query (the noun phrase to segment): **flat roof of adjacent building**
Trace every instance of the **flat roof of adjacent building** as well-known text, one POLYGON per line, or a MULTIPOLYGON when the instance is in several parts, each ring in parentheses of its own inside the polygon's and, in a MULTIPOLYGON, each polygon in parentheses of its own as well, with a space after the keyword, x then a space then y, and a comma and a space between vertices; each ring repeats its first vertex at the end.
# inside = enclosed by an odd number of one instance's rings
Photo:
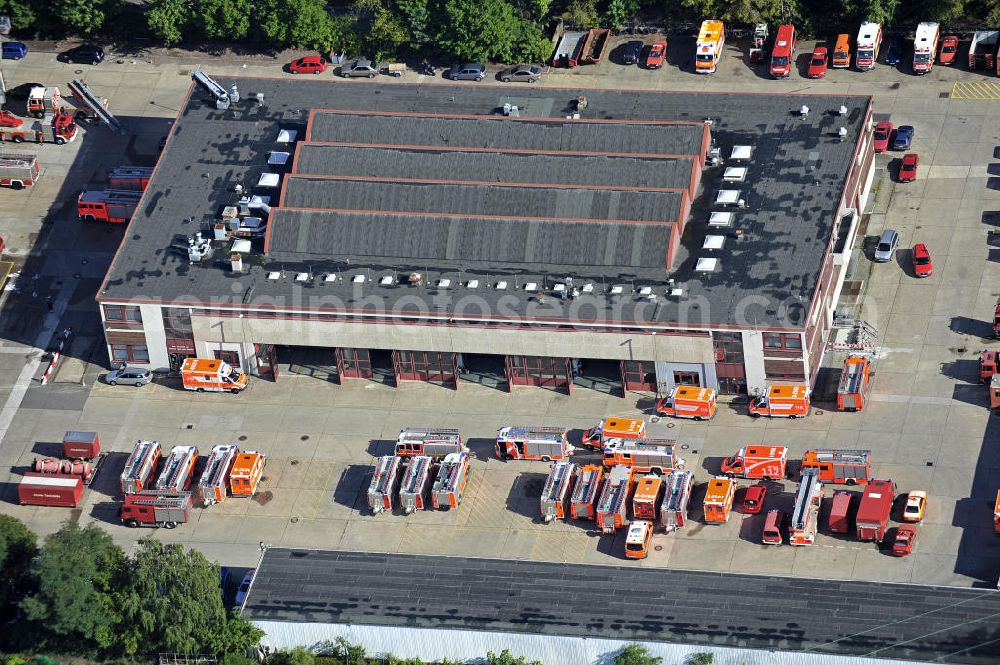
MULTIPOLYGON (((738 312, 763 327, 781 325, 780 313, 809 302, 816 287, 825 250, 837 228, 836 210, 870 104, 868 96, 633 91, 494 85, 415 85, 361 81, 237 78, 217 78, 227 88, 237 83, 244 98, 227 111, 217 110, 207 92, 195 87, 182 107, 158 165, 105 280, 99 300, 251 308, 258 297, 266 299, 270 308, 310 309, 310 297, 322 298, 324 310, 349 312, 375 298, 390 312, 402 299, 435 302, 429 310, 447 317, 454 295, 353 281, 352 273, 420 270, 429 284, 447 275, 457 284, 468 274, 459 265, 400 259, 389 266, 319 250, 304 260, 260 253, 245 260, 243 274, 230 271, 229 244, 219 242, 212 257, 200 263, 188 262, 186 238, 197 232, 208 234, 225 206, 236 203, 238 185, 276 201, 280 188, 255 188, 262 173, 289 168, 267 165, 269 152, 299 150, 296 172, 319 171, 358 180, 371 176, 392 181, 473 180, 495 186, 513 180, 571 192, 539 195, 534 215, 525 215, 530 203, 516 201, 501 215, 552 218, 567 208, 611 220, 597 194, 593 206, 584 201, 592 189, 626 190, 691 184, 691 158, 625 155, 639 136, 655 135, 649 151, 682 155, 697 142, 697 125, 711 119, 711 135, 725 158, 736 144, 753 147, 745 183, 722 183, 722 168, 707 168, 670 270, 637 262, 557 265, 551 260, 502 264, 480 276, 480 294, 489 304, 500 296, 488 288, 498 282, 551 284, 569 277, 595 285, 576 302, 550 298, 540 304, 532 294, 506 292, 506 315, 561 321, 582 310, 593 320, 657 327, 735 325, 738 312), (376 146, 367 126, 384 123, 382 113, 419 115, 423 120, 391 118, 414 131, 388 140, 433 143, 429 127, 447 126, 467 144, 481 131, 498 133, 507 151, 453 150, 436 144, 426 149, 376 146), (739 189, 744 202, 726 233, 743 232, 719 250, 703 250, 708 218, 718 189, 739 189), (357 129, 342 141, 356 145, 304 145, 309 117, 339 131, 357 129), (525 137, 535 132, 552 151, 519 143, 518 127, 525 137), (302 298, 295 271, 313 274, 308 297, 302 298), (587 97, 579 126, 566 119, 580 97, 587 97), (712 272, 695 271, 697 261, 709 254, 718 259, 712 272), (277 142, 282 129, 298 131, 298 145, 277 142), (505 105, 517 105, 521 117, 512 119, 498 116, 505 105), (654 287, 655 304, 637 293, 644 284, 654 287), (805 104, 814 111, 802 119, 797 111, 805 104), (747 308, 743 300, 752 294, 759 302, 747 308), (849 130, 845 140, 836 135, 840 126, 849 130), (464 116, 491 116, 478 121, 464 116)), ((426 213, 441 212, 432 204, 455 190, 445 188, 431 195, 389 187, 398 200, 383 207, 426 206, 426 213)), ((463 201, 451 212, 471 219, 492 215, 490 205, 463 201)), ((652 199, 640 194, 626 209, 646 209, 652 199)), ((481 197, 502 195, 490 188, 481 197)))
POLYGON ((1000 643, 984 634, 984 621, 1000 612, 1000 594, 988 590, 859 581, 830 580, 639 567, 379 553, 272 548, 265 550, 241 615, 248 620, 466 630, 672 642, 679 641, 767 649, 860 655, 874 652, 881 658, 941 659, 959 662, 992 663, 1000 659, 1000 643))

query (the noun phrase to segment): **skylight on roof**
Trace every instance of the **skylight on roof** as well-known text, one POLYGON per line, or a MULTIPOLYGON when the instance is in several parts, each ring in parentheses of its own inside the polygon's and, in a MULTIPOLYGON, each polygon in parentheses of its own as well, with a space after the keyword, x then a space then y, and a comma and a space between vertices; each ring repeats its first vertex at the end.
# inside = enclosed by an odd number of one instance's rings
POLYGON ((734 219, 734 213, 730 212, 717 211, 711 213, 709 219, 709 226, 713 226, 717 227, 724 226, 730 226, 734 219))
POLYGON ((277 187, 280 183, 280 178, 279 174, 273 173, 262 173, 257 184, 258 187, 277 187))
POLYGON ((735 205, 739 202, 741 191, 739 190, 720 190, 717 195, 715 203, 722 205, 735 205))
POLYGON ((725 236, 721 235, 707 235, 703 244, 703 249, 722 249, 724 244, 725 236))
POLYGON ((291 143, 295 141, 297 137, 297 130, 285 129, 281 129, 278 134, 276 141, 278 143, 291 143))
POLYGON ((290 152, 273 151, 269 153, 268 162, 269 165, 281 166, 286 164, 290 157, 290 152))
POLYGON ((736 160, 746 160, 750 159, 752 151, 752 146, 748 145, 737 145, 733 147, 730 158, 736 160))
POLYGON ((748 172, 748 168, 740 166, 738 167, 727 167, 724 172, 723 176, 723 180, 727 182, 741 182, 745 180, 748 172))
POLYGON ((699 272, 712 272, 716 269, 718 262, 718 258, 698 258, 695 270, 699 272))

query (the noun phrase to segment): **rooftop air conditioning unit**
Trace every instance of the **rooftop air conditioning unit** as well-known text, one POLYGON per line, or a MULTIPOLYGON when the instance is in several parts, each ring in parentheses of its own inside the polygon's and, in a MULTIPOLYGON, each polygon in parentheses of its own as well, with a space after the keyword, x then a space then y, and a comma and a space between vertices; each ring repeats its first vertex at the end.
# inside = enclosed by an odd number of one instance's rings
POLYGON ((800 115, 803 119, 807 117, 809 113, 810 109, 807 105, 802 105, 799 111, 800 115))
POLYGON ((306 272, 300 272, 296 274, 295 282, 308 282, 310 279, 310 274, 306 272))
POLYGON ((230 257, 231 261, 231 268, 233 272, 237 273, 242 272, 243 266, 242 255, 238 253, 232 253, 230 257))
POLYGON ((280 279, 282 275, 281 272, 277 271, 272 271, 267 274, 267 279, 270 280, 276 280, 280 279))
POLYGON ((206 238, 203 238, 201 233, 199 232, 192 236, 188 237, 188 254, 190 262, 200 262, 211 254, 212 250, 210 241, 206 238))
POLYGON ((615 295, 620 294, 624 291, 622 285, 613 285, 610 289, 610 293, 615 295))
POLYGON ((355 274, 352 279, 352 283, 357 284, 363 284, 366 280, 365 274, 355 274))
POLYGON ((385 275, 380 280, 380 284, 383 286, 387 286, 392 285, 394 281, 394 277, 390 275, 385 275))
POLYGON ((479 287, 479 280, 477 279, 471 279, 466 283, 466 287, 470 289, 475 289, 479 287))
POLYGON ((438 288, 445 289, 449 288, 451 284, 451 279, 443 278, 438 281, 438 288))

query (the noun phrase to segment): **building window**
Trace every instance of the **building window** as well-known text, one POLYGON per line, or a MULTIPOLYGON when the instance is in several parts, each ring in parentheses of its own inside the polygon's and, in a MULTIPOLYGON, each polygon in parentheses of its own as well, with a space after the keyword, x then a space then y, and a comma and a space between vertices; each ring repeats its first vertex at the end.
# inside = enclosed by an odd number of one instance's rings
POLYGON ((801 382, 805 380, 805 369, 802 362, 798 360, 771 360, 765 359, 764 363, 764 367, 766 378, 770 380, 779 380, 791 382, 801 382))
POLYGON ((794 333, 765 333, 763 336, 765 349, 772 350, 779 350, 800 351, 802 348, 801 335, 794 333))
POLYGON ((733 395, 742 394, 747 394, 747 386, 745 377, 734 377, 718 377, 721 394, 733 395))
POLYGON ((124 362, 149 363, 148 348, 144 345, 137 345, 115 344, 111 346, 112 358, 113 362, 124 362))
POLYGON ((713 334, 713 343, 715 354, 716 363, 729 363, 742 364, 744 360, 742 334, 729 332, 717 332, 713 334))
POLYGON ((700 378, 699 373, 695 372, 679 371, 674 371, 674 381, 675 385, 688 386, 700 386, 700 378))
POLYGON ((140 308, 137 306, 111 305, 103 305, 105 320, 111 322, 142 323, 140 308))

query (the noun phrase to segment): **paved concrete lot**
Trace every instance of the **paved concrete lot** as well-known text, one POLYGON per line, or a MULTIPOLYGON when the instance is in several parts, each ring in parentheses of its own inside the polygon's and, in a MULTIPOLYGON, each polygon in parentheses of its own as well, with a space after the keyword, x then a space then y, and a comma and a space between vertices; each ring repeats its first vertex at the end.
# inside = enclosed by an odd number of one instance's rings
MULTIPOLYGON (((626 415, 648 409, 650 399, 631 394, 627 399, 579 389, 571 397, 537 389, 504 392, 465 383, 459 391, 419 384, 392 388, 364 381, 339 386, 316 378, 284 374, 276 385, 260 381, 239 397, 188 394, 175 381, 136 389, 101 385, 94 380, 105 357, 91 297, 123 230, 77 224, 71 203, 84 182, 101 180, 105 168, 123 163, 151 163, 197 63, 168 60, 115 62, 112 58, 82 75, 135 132, 123 138, 89 126, 75 145, 40 147, 47 178, 32 192, 0 191, 0 223, 13 257, 22 259, 43 230, 44 248, 36 248, 20 282, 38 273, 37 285, 7 299, 0 324, 0 435, 0 510, 21 517, 44 534, 68 517, 102 522, 125 546, 154 532, 116 526, 114 493, 125 454, 136 438, 156 438, 162 445, 235 443, 267 452, 270 457, 260 500, 234 501, 195 512, 192 523, 154 536, 190 544, 232 565, 252 565, 260 554, 257 544, 624 564, 622 537, 598 537, 588 523, 538 523, 537 500, 547 467, 542 463, 498 461, 490 455, 497 426, 520 423, 589 427, 605 414, 626 415), (458 426, 477 455, 465 503, 455 512, 368 515, 363 495, 373 456, 386 453, 401 426, 458 426), (35 456, 49 454, 66 429, 98 430, 112 456, 80 511, 21 507, 14 504, 16 479, 35 456), (40 356, 55 330, 72 324, 79 336, 55 383, 39 386, 40 356), (41 299, 54 293, 56 310, 49 314, 41 299)), ((712 423, 655 422, 652 434, 676 438, 701 482, 717 471, 719 458, 743 445, 764 442, 789 446, 793 459, 812 446, 872 449, 878 476, 895 479, 901 492, 922 488, 930 493, 930 505, 913 556, 897 560, 868 545, 823 534, 812 548, 759 546, 761 518, 736 515, 723 527, 695 524, 673 535, 656 534, 650 558, 632 565, 970 586, 995 584, 1000 565, 1000 538, 992 533, 989 499, 1000 485, 1000 428, 985 407, 985 389, 976 384, 976 359, 990 331, 1000 254, 986 242, 1000 203, 1000 125, 990 100, 949 98, 955 82, 983 80, 981 74, 938 67, 921 79, 880 65, 874 72, 834 71, 822 80, 768 81, 730 46, 717 75, 697 77, 683 55, 684 40, 671 39, 669 66, 655 72, 614 64, 614 57, 598 66, 550 74, 543 85, 786 92, 845 90, 874 96, 877 115, 917 128, 913 148, 922 158, 916 183, 893 184, 899 154, 880 155, 878 193, 871 199, 867 236, 895 227, 902 235, 898 262, 876 266, 859 257, 855 278, 863 281, 863 317, 880 329, 882 346, 871 406, 860 414, 837 414, 821 403, 808 419, 793 422, 750 420, 739 407, 724 407, 712 423), (935 276, 918 282, 908 265, 908 246, 926 241, 934 258, 935 276)), ((55 62, 54 55, 36 51, 4 71, 11 85, 31 80, 64 86, 76 69, 55 62)), ((202 67, 229 73, 281 76, 277 62, 263 59, 208 61, 202 67)), ((789 507, 794 484, 772 488, 768 506, 789 507)))

